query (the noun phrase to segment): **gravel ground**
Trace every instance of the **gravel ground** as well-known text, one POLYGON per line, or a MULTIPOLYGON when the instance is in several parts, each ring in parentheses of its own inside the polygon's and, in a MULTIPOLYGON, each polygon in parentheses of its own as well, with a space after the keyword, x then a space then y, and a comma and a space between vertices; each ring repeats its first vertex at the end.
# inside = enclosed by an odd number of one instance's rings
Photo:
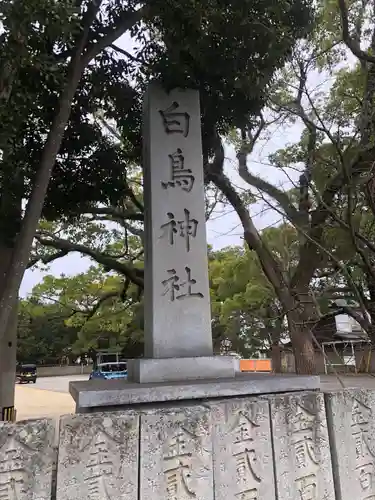
POLYGON ((362 374, 358 375, 340 375, 339 373, 340 380, 338 378, 334 375, 321 375, 321 389, 326 392, 327 391, 331 391, 344 390, 340 382, 341 381, 344 386, 344 389, 354 388, 371 389, 375 390, 375 376, 362 374))

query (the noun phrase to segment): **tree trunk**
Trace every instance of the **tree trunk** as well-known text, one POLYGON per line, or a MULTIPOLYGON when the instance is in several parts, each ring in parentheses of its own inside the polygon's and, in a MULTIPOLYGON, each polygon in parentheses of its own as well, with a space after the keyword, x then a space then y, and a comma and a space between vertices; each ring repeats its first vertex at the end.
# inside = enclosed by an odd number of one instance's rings
POLYGON ((27 203, 20 231, 17 237, 7 270, 3 275, 3 292, 0 296, 0 339, 5 335, 12 312, 12 306, 13 300, 17 300, 19 289, 29 260, 32 244, 36 233, 50 179, 69 118, 73 99, 84 68, 81 62, 81 54, 86 39, 84 37, 70 63, 66 85, 60 96, 58 109, 53 121, 44 146, 39 167, 27 203))
MULTIPOLYGON (((296 358, 296 370, 298 374, 311 374, 316 373, 316 367, 315 352, 310 328, 315 324, 319 315, 314 302, 309 292, 309 285, 316 267, 310 267, 306 270, 302 267, 303 273, 301 279, 298 275, 291 288, 289 283, 267 244, 261 237, 245 205, 228 178, 223 174, 224 150, 220 138, 218 138, 215 147, 215 160, 210 165, 205 167, 207 179, 211 181, 221 190, 235 210, 241 221, 244 231, 244 239, 250 249, 255 251, 259 259, 263 272, 273 287, 278 298, 288 319, 289 331, 296 358)), ((246 162, 246 155, 241 154, 239 162, 246 162)))
POLYGON ((281 333, 283 329, 283 319, 278 308, 275 312, 271 307, 267 309, 267 313, 274 322, 274 325, 269 325, 270 330, 271 350, 271 361, 272 371, 275 373, 283 373, 282 360, 282 347, 280 344, 281 333))
POLYGON ((296 373, 300 375, 312 375, 317 373, 316 359, 314 345, 310 333, 310 328, 308 331, 300 330, 297 332, 293 342, 293 348, 295 357, 295 361, 296 373))
POLYGON ((271 346, 271 359, 272 371, 275 373, 282 373, 282 361, 281 352, 282 348, 281 347, 278 343, 271 346))
POLYGON ((295 358, 296 373, 301 375, 304 374, 309 375, 317 373, 316 358, 314 344, 312 334, 312 328, 313 324, 307 319, 305 311, 299 312, 298 310, 294 310, 287 315, 290 335, 295 358))
POLYGON ((309 286, 310 280, 305 283, 300 283, 294 286, 293 291, 294 307, 289 307, 287 316, 290 335, 295 356, 295 365, 297 374, 317 374, 316 353, 316 347, 314 340, 314 329, 320 318, 320 313, 316 302, 311 294, 309 286))
POLYGON ((367 332, 371 341, 374 346, 375 344, 375 284, 371 276, 367 272, 366 276, 367 280, 367 285, 369 293, 369 299, 366 304, 368 312, 370 316, 371 327, 371 331, 367 332))
POLYGON ((293 292, 285 287, 276 291, 287 317, 289 334, 295 358, 295 363, 296 373, 300 375, 317 374, 315 346, 313 338, 313 329, 319 319, 319 313, 317 305, 310 294, 308 286, 299 287, 298 291, 294 289, 293 292))
MULTIPOLYGON (((12 311, 9 323, 4 336, 0 340, 0 420, 3 420, 3 409, 15 406, 14 405, 15 382, 16 366, 16 355, 17 333, 17 297, 13 302, 12 307, 12 311)), ((11 248, 0 248, 0 275, 2 279, 7 272, 11 256, 12 249, 11 248)), ((2 280, 0 287, 0 297, 3 291, 2 288, 4 281, 2 280)))

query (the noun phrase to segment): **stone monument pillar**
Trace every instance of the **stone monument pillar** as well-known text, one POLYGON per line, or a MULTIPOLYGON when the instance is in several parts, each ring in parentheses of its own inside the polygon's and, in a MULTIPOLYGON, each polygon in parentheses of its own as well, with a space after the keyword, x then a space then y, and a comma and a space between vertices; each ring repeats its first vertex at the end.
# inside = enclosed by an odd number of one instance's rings
POLYGON ((159 85, 152 84, 146 94, 144 104, 144 152, 143 156, 145 225, 145 358, 128 362, 129 380, 139 382, 157 382, 206 378, 235 377, 233 358, 213 355, 208 274, 207 248, 205 224, 205 206, 199 97, 198 91, 176 89, 167 94, 159 85))
POLYGON ((271 375, 235 373, 235 361, 232 356, 213 355, 210 312, 204 194, 199 96, 197 91, 176 89, 168 93, 157 85, 151 85, 145 97, 144 108, 144 158, 145 254, 145 358, 128 361, 128 379, 79 381, 70 382, 70 392, 76 404, 76 413, 84 413, 158 404, 186 401, 195 402, 216 398, 241 397, 251 395, 319 389, 320 377, 276 377, 271 375))

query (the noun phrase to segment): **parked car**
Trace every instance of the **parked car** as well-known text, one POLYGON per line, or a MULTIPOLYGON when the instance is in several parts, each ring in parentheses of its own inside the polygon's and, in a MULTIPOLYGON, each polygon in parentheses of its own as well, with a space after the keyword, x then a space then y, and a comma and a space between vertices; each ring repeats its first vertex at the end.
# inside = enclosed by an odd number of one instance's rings
POLYGON ((98 364, 96 368, 92 371, 89 378, 90 380, 97 379, 114 379, 127 378, 127 362, 107 362, 98 364))
POLYGON ((29 383, 31 382, 35 384, 37 379, 37 369, 35 364, 21 364, 17 366, 16 375, 16 380, 20 383, 29 383))

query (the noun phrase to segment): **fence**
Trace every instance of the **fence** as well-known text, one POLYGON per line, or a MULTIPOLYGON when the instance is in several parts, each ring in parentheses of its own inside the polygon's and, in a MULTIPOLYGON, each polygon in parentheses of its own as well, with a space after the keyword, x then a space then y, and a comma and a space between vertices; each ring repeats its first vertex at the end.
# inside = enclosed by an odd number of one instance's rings
POLYGON ((269 359, 241 359, 240 362, 240 370, 243 372, 268 372, 272 371, 271 360, 269 359))
POLYGON ((362 500, 375 498, 374 468, 375 464, 375 391, 352 390, 332 393, 307 392, 265 397, 215 400, 191 406, 66 416, 61 418, 58 432, 54 422, 47 419, 0 424, 0 498, 8 499, 69 500, 147 500, 151 499, 244 500, 362 500))
POLYGON ((61 366, 37 366, 37 373, 38 377, 46 377, 63 376, 67 376, 83 374, 89 374, 92 370, 92 365, 88 366, 74 365, 63 365, 61 366))

